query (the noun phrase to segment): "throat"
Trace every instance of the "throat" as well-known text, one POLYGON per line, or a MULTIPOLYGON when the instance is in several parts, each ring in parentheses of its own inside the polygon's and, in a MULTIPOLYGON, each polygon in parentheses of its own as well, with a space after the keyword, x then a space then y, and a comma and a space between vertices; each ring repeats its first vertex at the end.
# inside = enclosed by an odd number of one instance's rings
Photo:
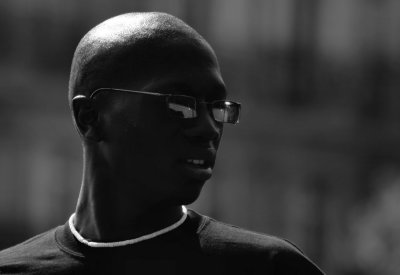
POLYGON ((89 220, 77 214, 72 214, 69 220, 69 226, 71 231, 77 240, 86 245, 92 247, 111 247, 124 246, 133 244, 157 237, 173 230, 180 226, 187 219, 187 209, 183 206, 178 206, 177 210, 171 211, 169 215, 165 213, 159 212, 160 213, 147 214, 139 219, 120 221, 108 221, 104 219, 91 219, 97 221, 91 223, 89 220))

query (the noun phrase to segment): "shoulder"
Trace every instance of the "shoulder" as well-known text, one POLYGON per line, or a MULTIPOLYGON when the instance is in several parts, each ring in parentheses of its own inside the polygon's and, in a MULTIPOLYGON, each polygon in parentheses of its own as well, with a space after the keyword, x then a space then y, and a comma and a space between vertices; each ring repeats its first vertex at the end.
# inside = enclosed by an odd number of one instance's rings
POLYGON ((63 252, 59 249, 55 240, 55 234, 56 228, 55 228, 33 237, 21 243, 1 251, 0 252, 0 274, 54 274, 69 261, 63 252), (47 273, 40 273, 45 269, 47 273))
POLYGON ((19 257, 29 256, 33 256, 39 252, 37 251, 44 250, 49 250, 52 246, 52 238, 55 229, 50 230, 35 236, 23 242, 11 247, 4 250, 0 251, 1 258, 0 263, 3 263, 6 259, 10 258, 19 257))
POLYGON ((205 220, 199 230, 199 237, 202 248, 207 254, 233 260, 239 260, 247 263, 256 269, 272 271, 273 269, 273 274, 323 274, 321 270, 310 260, 304 254, 301 250, 292 243, 287 240, 277 237, 244 229, 237 226, 224 223, 208 217, 203 216, 205 220))
POLYGON ((242 253, 244 252, 252 254, 256 254, 265 252, 274 253, 279 251, 286 252, 302 253, 299 249, 286 240, 274 236, 252 231, 233 225, 224 223, 208 217, 200 232, 201 240, 205 246, 213 246, 214 249, 221 250, 228 250, 234 253, 242 253))

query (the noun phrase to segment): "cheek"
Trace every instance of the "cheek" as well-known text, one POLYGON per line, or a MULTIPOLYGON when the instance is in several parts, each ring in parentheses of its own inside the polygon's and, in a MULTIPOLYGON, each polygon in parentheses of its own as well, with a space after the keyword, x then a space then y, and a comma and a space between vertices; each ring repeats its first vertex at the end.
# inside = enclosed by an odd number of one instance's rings
MULTIPOLYGON (((179 125, 171 119, 163 110, 164 103, 151 102, 153 108, 143 108, 138 112, 134 114, 127 112, 121 112, 107 121, 107 125, 110 150, 113 154, 113 160, 117 159, 121 166, 118 170, 123 170, 128 173, 133 172, 144 175, 150 173, 149 177, 158 177, 157 173, 165 176, 171 169, 178 153, 180 144, 182 144, 182 137, 179 125)), ((143 102, 142 106, 151 105, 150 102, 143 102)))
POLYGON ((126 127, 125 135, 123 143, 127 145, 126 146, 132 159, 136 159, 139 158, 141 162, 162 167, 168 166, 168 163, 172 161, 174 157, 174 153, 178 152, 180 141, 180 130, 166 122, 147 121, 145 124, 137 124, 136 127, 126 127))
POLYGON ((140 124, 138 124, 136 128, 138 141, 142 151, 144 149, 150 157, 166 159, 170 158, 174 151, 176 151, 177 147, 180 143, 181 131, 179 125, 170 118, 165 110, 165 105, 160 103, 155 110, 146 114, 142 114, 143 119, 140 124))

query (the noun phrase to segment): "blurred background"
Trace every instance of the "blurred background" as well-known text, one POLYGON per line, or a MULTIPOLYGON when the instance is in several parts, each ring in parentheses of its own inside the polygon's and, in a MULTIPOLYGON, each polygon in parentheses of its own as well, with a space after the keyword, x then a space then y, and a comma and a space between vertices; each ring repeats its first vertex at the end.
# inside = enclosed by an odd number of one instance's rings
POLYGON ((348 275, 365 274, 400 275, 400 0, 205 0, 201 1, 169 0, 69 0, 0 0, 0 250, 66 221, 74 209, 80 187, 82 166, 80 141, 73 127, 67 101, 67 89, 70 64, 74 50, 81 37, 91 28, 107 18, 130 11, 164 11, 179 17, 195 28, 210 42, 219 57, 223 75, 232 99, 242 102, 243 110, 240 124, 226 127, 214 175, 205 188, 201 198, 190 207, 228 223, 290 239, 329 274, 348 275))

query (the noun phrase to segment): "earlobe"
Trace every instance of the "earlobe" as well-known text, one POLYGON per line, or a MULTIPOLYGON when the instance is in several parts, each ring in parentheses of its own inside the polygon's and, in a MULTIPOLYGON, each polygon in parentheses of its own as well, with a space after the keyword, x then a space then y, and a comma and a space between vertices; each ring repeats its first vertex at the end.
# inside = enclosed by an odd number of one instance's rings
POLYGON ((77 129, 82 138, 87 140, 94 141, 100 141, 101 139, 99 132, 99 125, 98 121, 99 117, 92 100, 83 95, 78 95, 72 99, 72 104, 73 114, 77 129))

